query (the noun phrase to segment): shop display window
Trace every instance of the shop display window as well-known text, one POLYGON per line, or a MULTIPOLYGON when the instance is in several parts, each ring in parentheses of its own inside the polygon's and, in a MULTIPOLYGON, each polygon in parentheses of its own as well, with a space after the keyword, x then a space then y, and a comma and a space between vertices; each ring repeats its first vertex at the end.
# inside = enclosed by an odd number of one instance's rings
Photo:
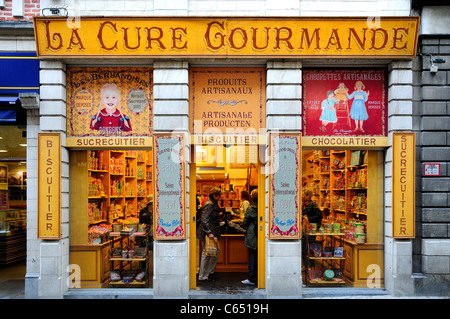
POLYGON ((308 285, 321 286, 340 285, 363 287, 374 285, 381 286, 383 281, 383 171, 382 167, 383 157, 380 151, 362 150, 314 150, 303 152, 303 165, 302 188, 310 191, 311 197, 311 202, 315 203, 322 214, 321 222, 311 223, 307 217, 303 216, 303 236, 305 251, 303 261, 305 267, 304 280, 308 285), (372 271, 377 268, 377 272, 372 271))
POLYGON ((150 278, 152 249, 151 234, 151 225, 142 223, 140 219, 140 211, 146 207, 153 193, 153 159, 151 150, 92 150, 90 151, 73 151, 70 155, 70 190, 70 223, 71 263, 79 264, 82 271, 81 286, 86 288, 103 287, 120 287, 141 286, 148 287, 150 278), (89 273, 97 273, 96 279, 89 278, 89 273), (86 252, 96 252, 91 254, 86 252), (83 277, 83 273, 88 275, 83 277))

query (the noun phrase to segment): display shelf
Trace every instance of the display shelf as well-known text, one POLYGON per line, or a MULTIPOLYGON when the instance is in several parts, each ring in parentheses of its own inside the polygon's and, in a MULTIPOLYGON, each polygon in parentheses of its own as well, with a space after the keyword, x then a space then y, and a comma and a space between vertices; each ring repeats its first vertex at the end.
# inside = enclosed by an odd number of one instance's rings
POLYGON ((306 250, 306 282, 308 286, 315 285, 319 285, 321 286, 330 284, 337 285, 345 284, 345 280, 342 277, 346 258, 343 254, 344 244, 343 238, 346 233, 337 232, 333 233, 326 232, 322 233, 318 232, 308 233, 304 234, 304 238, 306 241, 307 252, 306 250), (322 278, 327 270, 333 270, 333 277, 336 271, 340 273, 339 277, 326 280, 322 278), (323 256, 327 247, 330 249, 329 254, 333 253, 333 256, 323 256), (337 253, 334 248, 340 248, 342 255, 335 256, 337 253), (311 253, 317 254, 320 256, 312 256, 311 253), (310 241, 312 235, 315 239, 310 241), (311 279, 312 275, 316 278, 311 279), (335 246, 337 242, 339 246, 335 246), (332 248, 334 252, 330 252, 332 248), (319 277, 316 276, 320 273, 319 277), (311 249, 315 249, 312 252, 311 249))
MULTIPOLYGON (((365 269, 362 265, 375 262, 382 262, 383 225, 382 221, 383 209, 383 171, 378 168, 383 162, 383 156, 382 152, 362 150, 330 150, 322 151, 318 150, 305 154, 305 176, 307 180, 304 186, 313 190, 315 186, 314 169, 319 166, 319 199, 317 203, 323 214, 323 223, 331 221, 342 223, 343 227, 347 227, 346 234, 343 238, 345 262, 345 275, 351 285, 364 286, 367 274, 362 275, 358 274, 365 269), (363 233, 356 232, 353 226, 361 222, 364 226, 363 233), (356 256, 351 259, 347 256, 356 256)), ((327 263, 328 258, 316 260, 316 262, 327 263)), ((322 235, 317 232, 316 236, 322 235)))
POLYGON ((120 232, 111 232, 109 237, 118 239, 119 243, 118 245, 111 244, 109 253, 110 273, 110 279, 109 283, 110 287, 126 287, 135 285, 138 286, 149 286, 149 272, 150 268, 149 257, 149 232, 120 232), (141 250, 141 254, 137 256, 135 254, 137 250, 141 250), (130 250, 134 251, 130 257, 130 250), (122 255, 122 257, 117 257, 118 253, 122 255), (135 277, 142 276, 139 280, 135 277), (126 283, 124 278, 128 278, 126 283))

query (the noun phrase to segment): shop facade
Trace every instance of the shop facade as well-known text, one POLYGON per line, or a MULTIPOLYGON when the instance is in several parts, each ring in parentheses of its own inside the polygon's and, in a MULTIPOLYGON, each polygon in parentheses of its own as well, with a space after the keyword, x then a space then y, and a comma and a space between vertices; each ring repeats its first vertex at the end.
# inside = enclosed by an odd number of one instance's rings
MULTIPOLYGON (((315 197, 330 225, 360 221, 367 229, 362 243, 349 245, 322 242, 322 246, 342 247, 353 255, 346 256, 342 266, 323 264, 325 268, 345 270, 349 257, 353 262, 346 270, 352 287, 374 288, 398 296, 415 294, 414 243, 417 239, 416 215, 417 189, 404 188, 414 183, 416 171, 415 146, 418 142, 414 101, 414 78, 419 21, 416 17, 382 18, 368 29, 368 19, 318 18, 175 18, 95 17, 82 15, 77 26, 69 27, 65 18, 41 17, 35 19, 35 38, 40 61, 40 114, 35 114, 36 131, 26 138, 38 146, 33 152, 54 161, 61 177, 59 183, 27 199, 27 205, 38 208, 35 214, 36 238, 29 239, 26 293, 29 298, 75 296, 78 292, 101 287, 110 280, 110 246, 89 243, 90 208, 99 220, 111 218, 118 211, 105 208, 120 205, 119 214, 132 204, 135 219, 140 197, 123 195, 123 203, 118 203, 111 191, 128 182, 138 191, 139 179, 113 177, 111 159, 122 161, 124 170, 138 167, 137 152, 145 153, 145 197, 152 194, 155 201, 152 254, 148 264, 149 291, 153 298, 193 297, 200 283, 196 280, 200 249, 196 237, 196 192, 216 185, 197 176, 225 167, 235 164, 236 175, 221 185, 227 191, 244 188, 246 178, 258 189, 258 290, 264 298, 301 297, 308 291, 309 272, 302 272, 302 266, 308 268, 310 259, 304 259, 305 243, 310 237, 310 228, 304 230, 300 210, 302 188, 316 189, 315 197), (367 105, 372 121, 363 122, 356 134, 357 123, 343 103, 345 117, 336 121, 319 121, 321 104, 343 81, 351 93, 357 90, 356 81, 364 81, 373 103, 367 105), (123 125, 128 120, 133 130, 94 130, 94 120, 100 121, 101 108, 92 102, 101 99, 102 86, 118 79, 121 72, 126 74, 120 82, 125 87, 127 106, 122 105, 123 125), (334 193, 331 186, 327 194, 350 205, 340 210, 320 189, 326 179, 332 185, 340 182, 333 176, 333 159, 345 164, 344 187, 334 193), (107 189, 107 199, 97 199, 83 198, 83 192, 91 192, 90 181, 107 189), (164 143, 177 150, 178 165, 172 166, 160 152, 164 143), (247 94, 256 100, 244 107, 244 98, 226 101, 222 91, 235 88, 234 97, 247 94), (255 175, 238 176, 240 165, 254 163, 255 175), (215 149, 214 165, 199 162, 197 158, 205 150, 206 160, 211 149, 215 149), (328 163, 329 171, 314 182, 314 164, 319 170, 328 163), (258 84, 247 85, 252 79, 247 74, 257 71, 260 75, 258 84), (241 163, 232 163, 228 154, 245 155, 241 163), (274 163, 295 173, 275 175, 283 170, 273 171, 274 163), (51 210, 38 205, 48 198, 54 199, 51 210), (208 77, 192 79, 202 72, 214 75, 208 84, 208 77), (233 107, 236 114, 222 115, 223 110, 233 107), (166 182, 175 176, 178 184, 166 182), (336 23, 344 27, 342 32, 336 29, 336 23), (90 169, 93 159, 97 168, 90 169), (222 78, 219 72, 229 72, 222 78)), ((218 265, 228 270, 231 262, 245 271, 247 260, 230 255, 218 265)), ((46 163, 37 157, 27 165, 44 173, 46 163)), ((221 247, 242 247, 231 234, 221 247)), ((234 193, 229 192, 227 207, 233 208, 234 193)), ((326 237, 326 222, 324 235, 317 226, 314 237, 326 237)), ((119 287, 113 293, 121 295, 119 287)))

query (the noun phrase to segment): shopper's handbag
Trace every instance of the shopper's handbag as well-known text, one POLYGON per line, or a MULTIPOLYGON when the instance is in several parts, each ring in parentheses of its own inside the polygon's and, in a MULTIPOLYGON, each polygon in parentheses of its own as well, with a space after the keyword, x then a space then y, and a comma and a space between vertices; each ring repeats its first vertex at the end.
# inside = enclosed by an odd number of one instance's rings
POLYGON ((207 236, 205 236, 205 255, 208 256, 217 257, 219 249, 218 248, 219 245, 217 239, 215 237, 212 239, 207 236))

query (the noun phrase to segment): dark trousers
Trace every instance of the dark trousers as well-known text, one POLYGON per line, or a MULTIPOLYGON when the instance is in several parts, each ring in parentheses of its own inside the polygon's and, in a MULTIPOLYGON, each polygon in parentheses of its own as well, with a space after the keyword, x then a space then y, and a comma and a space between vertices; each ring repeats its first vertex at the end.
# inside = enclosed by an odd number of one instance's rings
POLYGON ((249 255, 249 261, 248 268, 249 272, 248 276, 248 280, 252 282, 252 283, 256 283, 257 281, 257 250, 249 248, 248 247, 249 255))

